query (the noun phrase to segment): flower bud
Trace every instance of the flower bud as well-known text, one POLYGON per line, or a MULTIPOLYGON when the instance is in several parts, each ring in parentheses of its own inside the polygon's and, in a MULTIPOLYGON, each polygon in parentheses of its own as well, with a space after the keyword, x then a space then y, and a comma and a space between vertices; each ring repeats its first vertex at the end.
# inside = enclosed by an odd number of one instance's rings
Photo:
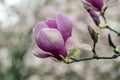
POLYGON ((90 15, 94 21, 96 25, 99 25, 100 23, 99 16, 91 9, 92 10, 88 10, 88 11, 90 15))
POLYGON ((91 29, 93 28, 89 25, 88 26, 88 31, 91 37, 95 44, 96 43, 97 43, 99 36, 100 35, 93 30, 95 29, 91 29))

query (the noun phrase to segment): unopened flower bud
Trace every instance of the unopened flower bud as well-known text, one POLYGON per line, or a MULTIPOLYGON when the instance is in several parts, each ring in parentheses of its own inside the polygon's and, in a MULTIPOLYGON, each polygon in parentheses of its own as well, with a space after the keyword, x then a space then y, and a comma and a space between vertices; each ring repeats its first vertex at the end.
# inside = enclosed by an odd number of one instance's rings
POLYGON ((95 29, 91 29, 93 28, 89 25, 88 26, 88 31, 91 37, 95 44, 96 43, 97 43, 99 36, 100 35, 93 30, 95 29))
POLYGON ((96 25, 99 25, 100 24, 100 20, 98 14, 97 14, 91 9, 92 10, 88 10, 88 11, 90 15, 94 21, 96 25))

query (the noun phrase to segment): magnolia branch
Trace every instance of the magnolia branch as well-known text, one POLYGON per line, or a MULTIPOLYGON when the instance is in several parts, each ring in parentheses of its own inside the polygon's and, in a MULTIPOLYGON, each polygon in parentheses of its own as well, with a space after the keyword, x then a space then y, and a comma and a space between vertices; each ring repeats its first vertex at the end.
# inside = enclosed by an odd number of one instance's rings
POLYGON ((119 54, 116 54, 110 57, 102 57, 96 56, 85 58, 79 59, 71 58, 72 61, 68 63, 80 62, 81 61, 92 60, 97 59, 95 60, 106 59, 115 59, 119 57, 120 56, 120 52, 119 54))
MULTIPOLYGON (((115 59, 119 57, 120 56, 120 52, 115 50, 117 46, 116 47, 112 41, 110 34, 108 34, 108 41, 110 46, 114 48, 114 50, 112 50, 116 53, 112 56, 105 57, 101 57, 96 54, 96 49, 95 51, 96 44, 98 41, 98 34, 94 31, 90 25, 88 26, 88 30, 92 40, 93 40, 93 50, 92 48, 93 56, 91 57, 84 58, 80 59, 70 58, 71 60, 72 61, 67 63, 81 62, 80 61, 92 60, 97 59, 95 60, 104 59, 115 59)), ((115 33, 119 36, 120 36, 120 33, 113 29, 109 26, 107 25, 107 21, 105 15, 105 13, 107 9, 107 7, 106 7, 102 10, 104 11, 100 11, 100 15, 101 15, 106 25, 105 28, 106 28, 115 33)), ((96 22, 100 21, 99 20, 98 15, 93 11, 90 10, 88 11, 91 16, 92 17, 94 21, 96 25, 98 26, 98 24, 96 24, 96 22)))
POLYGON ((108 26, 107 28, 115 33, 119 36, 120 36, 120 33, 115 30, 114 30, 110 27, 108 26))

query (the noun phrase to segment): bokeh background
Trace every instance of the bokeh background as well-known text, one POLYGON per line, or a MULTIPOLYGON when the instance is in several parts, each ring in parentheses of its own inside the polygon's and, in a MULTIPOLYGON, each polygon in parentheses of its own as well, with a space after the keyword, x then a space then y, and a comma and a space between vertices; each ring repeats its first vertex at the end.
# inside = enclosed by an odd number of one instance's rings
MULTIPOLYGON (((74 44, 70 46, 72 46, 75 44, 79 45, 80 44, 88 44, 92 46, 92 40, 91 40, 87 30, 87 26, 88 24, 92 26, 95 30, 101 34, 99 41, 97 44, 96 51, 97 49, 97 54, 101 56, 110 56, 114 54, 111 47, 110 48, 107 39, 107 37, 108 33, 112 33, 111 34, 113 41, 116 45, 120 45, 120 38, 119 38, 112 32, 106 29, 102 30, 96 27, 89 15, 83 7, 82 3, 78 0, 0 0, 0 80, 120 80, 120 58, 118 58, 114 60, 96 60, 80 62, 75 63, 71 64, 66 64, 58 62, 56 62, 50 58, 46 59, 40 59, 34 56, 32 52, 33 50, 37 48, 35 42, 32 37, 32 30, 35 24, 39 21, 44 21, 48 18, 55 18, 55 16, 57 12, 61 12, 69 17, 72 21, 74 26, 72 36, 73 42, 74 44)), ((106 17, 109 25, 114 29, 120 32, 120 0, 104 0, 107 2, 104 4, 109 6, 109 7, 106 13, 106 17)), ((81 50, 81 53, 76 56, 75 57, 79 59, 92 54, 90 51, 85 50, 81 50)))

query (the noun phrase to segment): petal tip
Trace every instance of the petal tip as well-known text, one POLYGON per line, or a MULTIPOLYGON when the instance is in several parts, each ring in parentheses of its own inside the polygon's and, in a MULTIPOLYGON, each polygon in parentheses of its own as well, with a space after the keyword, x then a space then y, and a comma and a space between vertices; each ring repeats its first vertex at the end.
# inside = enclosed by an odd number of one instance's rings
POLYGON ((31 52, 37 57, 41 58, 45 58, 52 57, 52 55, 47 53, 48 52, 45 52, 41 50, 35 50, 31 52))

